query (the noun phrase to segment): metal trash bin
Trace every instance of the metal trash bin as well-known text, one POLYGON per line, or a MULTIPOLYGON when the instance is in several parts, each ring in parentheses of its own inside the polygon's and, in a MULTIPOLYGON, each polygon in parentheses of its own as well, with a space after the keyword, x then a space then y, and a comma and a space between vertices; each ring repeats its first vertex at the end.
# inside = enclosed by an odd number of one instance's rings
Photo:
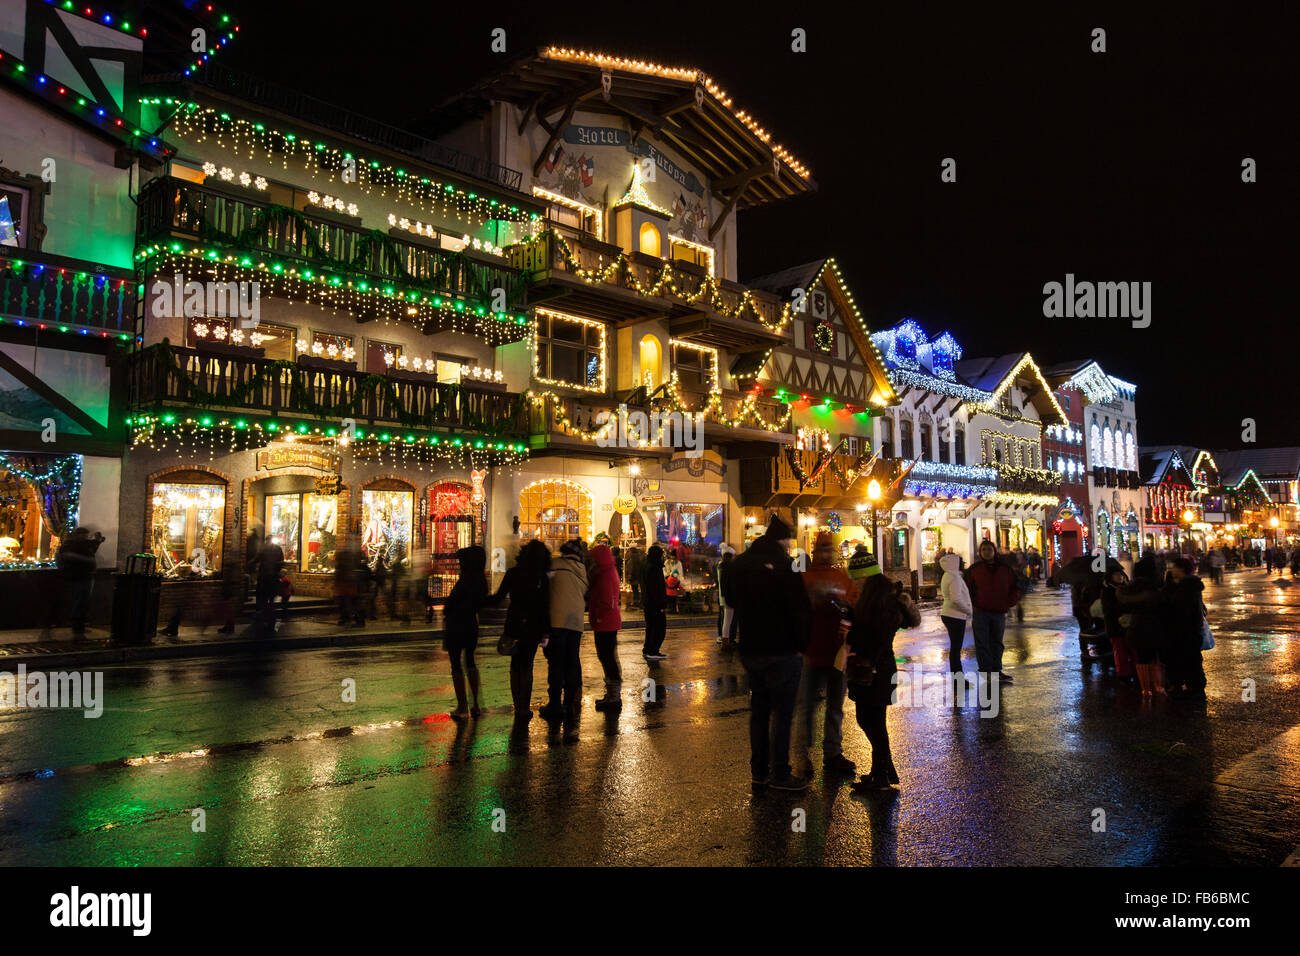
POLYGON ((161 591, 162 575, 156 572, 157 557, 152 554, 134 554, 128 558, 125 572, 115 575, 112 621, 112 639, 119 644, 144 645, 151 643, 157 628, 161 591))

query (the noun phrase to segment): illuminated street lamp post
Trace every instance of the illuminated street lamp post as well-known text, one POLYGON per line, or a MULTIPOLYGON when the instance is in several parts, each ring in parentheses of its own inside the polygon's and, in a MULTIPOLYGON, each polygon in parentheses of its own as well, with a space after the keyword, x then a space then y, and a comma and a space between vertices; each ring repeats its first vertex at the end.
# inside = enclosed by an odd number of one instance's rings
POLYGON ((1183 513, 1182 517, 1187 526, 1186 537, 1186 544, 1183 553, 1187 554, 1191 554, 1193 550, 1192 523, 1195 518, 1195 513, 1190 509, 1186 509, 1183 513))
POLYGON ((1274 539, 1274 546, 1276 549, 1279 545, 1278 529, 1280 524, 1278 517, 1275 515, 1269 518, 1270 527, 1273 529, 1274 539))

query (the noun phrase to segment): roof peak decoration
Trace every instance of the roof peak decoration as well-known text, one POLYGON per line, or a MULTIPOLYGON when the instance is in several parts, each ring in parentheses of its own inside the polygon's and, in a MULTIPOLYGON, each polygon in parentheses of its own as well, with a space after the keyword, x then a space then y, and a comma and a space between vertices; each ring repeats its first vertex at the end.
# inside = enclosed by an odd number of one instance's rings
POLYGON ((920 324, 911 318, 906 318, 891 329, 874 334, 872 338, 875 344, 883 350, 886 362, 892 371, 898 369, 929 374, 945 382, 956 382, 955 363, 962 358, 962 348, 950 332, 946 331, 931 340, 920 324))
POLYGON ((616 209, 628 206, 632 206, 668 219, 674 217, 672 212, 654 203, 650 198, 645 188, 641 172, 642 166, 637 161, 633 165, 633 174, 631 182, 625 194, 612 207, 616 209))

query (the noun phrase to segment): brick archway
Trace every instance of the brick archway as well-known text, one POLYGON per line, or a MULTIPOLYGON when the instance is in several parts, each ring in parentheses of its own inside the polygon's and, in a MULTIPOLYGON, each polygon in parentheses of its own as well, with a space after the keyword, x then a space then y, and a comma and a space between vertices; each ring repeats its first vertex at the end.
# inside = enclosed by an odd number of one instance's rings
MULTIPOLYGON (((250 529, 249 503, 251 487, 254 483, 283 477, 298 477, 319 478, 334 474, 330 471, 300 466, 292 466, 267 471, 242 480, 239 527, 240 535, 240 549, 236 554, 242 554, 250 529)), ((288 575, 298 596, 324 596, 333 592, 333 575, 316 572, 303 572, 296 568, 288 568, 288 575)), ((348 529, 351 525, 351 513, 352 486, 344 482, 338 496, 338 507, 337 528, 348 529)))

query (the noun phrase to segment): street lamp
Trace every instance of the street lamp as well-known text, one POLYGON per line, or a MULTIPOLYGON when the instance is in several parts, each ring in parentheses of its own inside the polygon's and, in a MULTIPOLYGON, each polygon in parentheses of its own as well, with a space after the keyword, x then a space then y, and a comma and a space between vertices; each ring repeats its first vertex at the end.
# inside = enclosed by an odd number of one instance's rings
POLYGON ((1269 518, 1270 527, 1273 529, 1274 537, 1274 548, 1278 547, 1279 543, 1278 529, 1280 524, 1278 517, 1275 515, 1269 518))
POLYGON ((879 560, 879 554, 877 532, 877 504, 882 495, 882 490, 878 480, 872 479, 868 486, 867 496, 871 503, 872 517, 872 554, 879 560))

